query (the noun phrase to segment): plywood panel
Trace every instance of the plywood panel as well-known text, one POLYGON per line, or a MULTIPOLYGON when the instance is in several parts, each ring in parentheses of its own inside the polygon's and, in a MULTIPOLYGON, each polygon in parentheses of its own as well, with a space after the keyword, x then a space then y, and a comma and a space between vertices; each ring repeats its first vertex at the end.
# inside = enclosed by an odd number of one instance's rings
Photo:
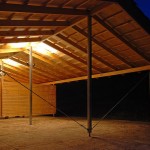
MULTIPOLYGON (((6 116, 12 117, 17 116, 28 116, 29 114, 29 91, 22 86, 17 83, 11 82, 4 82, 3 85, 3 90, 2 88, 3 96, 2 95, 3 100, 2 104, 3 110, 3 114, 4 118, 6 116)), ((52 85, 50 86, 37 86, 33 85, 33 91, 47 101, 48 102, 46 102, 33 94, 33 115, 53 114, 57 113, 55 107, 50 106, 48 103, 50 103, 54 106, 56 106, 56 87, 52 85)), ((26 86, 28 86, 27 83, 26 86)))

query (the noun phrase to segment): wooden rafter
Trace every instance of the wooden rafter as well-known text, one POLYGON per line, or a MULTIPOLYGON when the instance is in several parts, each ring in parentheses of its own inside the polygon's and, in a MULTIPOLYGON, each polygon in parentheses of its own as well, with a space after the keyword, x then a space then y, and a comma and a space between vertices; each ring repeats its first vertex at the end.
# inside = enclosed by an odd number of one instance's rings
MULTIPOLYGON (((33 70, 38 70, 42 76, 50 80, 54 80, 58 79, 58 80, 62 78, 55 77, 55 75, 53 73, 47 72, 35 65, 33 68, 33 70)), ((11 57, 11 59, 25 66, 27 66, 29 65, 25 62, 14 57, 11 57)))
MULTIPOLYGON (((118 59, 126 64, 130 67, 136 67, 131 63, 129 62, 125 59, 119 55, 109 48, 102 43, 98 41, 98 40, 93 37, 92 40, 94 43, 101 47, 114 56, 118 59)), ((85 32, 77 26, 75 26, 71 27, 81 34, 86 37, 88 36, 86 32, 85 32)))
MULTIPOLYGON (((98 5, 94 8, 91 10, 89 10, 89 12, 92 16, 93 15, 97 13, 103 9, 104 8, 113 4, 109 2, 103 2, 103 4, 98 5)), ((82 16, 78 17, 80 16, 77 17, 74 19, 70 21, 70 26, 68 28, 73 26, 82 21, 87 18, 84 16, 82 16)), ((54 36, 55 35, 65 30, 67 30, 67 27, 63 27, 58 29, 54 32, 54 36)))
MULTIPOLYGON (((62 39, 66 42, 70 44, 79 50, 85 53, 87 53, 87 50, 82 47, 71 40, 61 34, 57 34, 57 38, 58 37, 62 39)), ((93 53, 93 55, 92 53, 93 58, 107 66, 115 70, 117 70, 117 67, 114 66, 109 63, 103 59, 99 57, 93 53)))
POLYGON ((69 22, 65 21, 33 21, 29 20, 31 21, 27 20, 0 20, 0 23, 1 27, 13 27, 11 26, 16 27, 20 27, 18 26, 25 27, 43 27, 58 26, 69 26, 70 24, 69 22))
MULTIPOLYGON (((43 74, 43 72, 38 69, 34 68, 33 69, 33 77, 34 81, 42 81, 40 80, 45 81, 52 81, 55 80, 50 78, 52 77, 49 77, 43 74)), ((28 75, 29 73, 29 67, 25 65, 22 67, 13 67, 11 68, 16 68, 16 72, 17 71, 21 73, 23 78, 24 78, 25 73, 29 79, 28 75)), ((14 58, 10 58, 13 60, 20 63, 20 61, 14 58)), ((24 64, 23 62, 22 65, 24 64)))
MULTIPOLYGON (((61 78, 65 77, 64 76, 64 75, 68 78, 72 76, 70 76, 71 72, 67 70, 63 67, 59 65, 59 67, 57 64, 57 68, 53 69, 54 68, 54 64, 50 59, 44 58, 44 57, 39 55, 35 53, 31 54, 34 55, 32 56, 46 63, 50 66, 50 69, 56 77, 61 78)), ((26 51, 24 52, 27 54, 28 54, 26 51)))
MULTIPOLYGON (((18 68, 13 67, 7 64, 4 64, 4 67, 7 73, 7 70, 10 72, 14 73, 14 74, 16 74, 21 77, 20 78, 22 78, 28 81, 29 77, 28 77, 28 74, 23 71, 20 71, 18 68), (6 70, 6 69, 8 69, 6 70)), ((34 81, 38 82, 39 80, 38 80, 34 78, 34 81)))
POLYGON ((58 14, 73 15, 87 15, 88 13, 88 11, 86 10, 77 9, 63 8, 48 7, 40 6, 23 5, 13 4, 8 4, 4 3, 3 5, 3 2, 0 6, 0 11, 13 12, 18 12, 31 13, 38 14, 36 13, 44 14, 42 13, 47 14, 58 14))
POLYGON ((25 49, 17 48, 7 48, 1 49, 0 47, 0 54, 7 53, 11 53, 20 52, 24 50, 25 49))
POLYGON ((120 0, 117 0, 117 1, 122 8, 133 18, 134 18, 134 21, 135 19, 137 23, 149 34, 150 34, 150 28, 149 28, 150 26, 150 22, 148 18, 148 16, 147 18, 138 7, 135 7, 135 3, 134 0, 128 0, 124 1, 120 0))
MULTIPOLYGON (((22 72, 24 72, 25 74, 25 71, 28 75, 29 71, 29 67, 25 64, 23 63, 25 62, 21 62, 17 59, 13 58, 10 59, 16 62, 20 63, 24 66, 22 67, 14 67, 12 68, 16 68, 22 72)), ((33 75, 35 78, 41 80, 39 79, 44 80, 48 78, 44 76, 42 76, 42 72, 38 71, 40 70, 35 70, 34 68, 33 73, 33 75)), ((23 76, 22 75, 22 77, 23 77, 23 76)))
MULTIPOLYGON (((69 52, 66 50, 58 46, 47 40, 43 42, 48 45, 49 45, 54 48, 63 53, 66 55, 67 55, 72 58, 80 62, 81 63, 85 64, 86 66, 87 64, 87 62, 81 58, 79 57, 81 56, 78 56, 69 52)), ((95 66, 93 66, 93 69, 98 70, 96 71, 101 72, 103 71, 99 68, 95 66)))
POLYGON ((124 36, 119 35, 118 32, 117 32, 114 30, 100 18, 99 17, 95 15, 95 16, 92 17, 105 28, 114 35, 116 36, 114 37, 116 37, 124 43, 130 48, 133 50, 142 57, 148 61, 150 61, 150 57, 149 57, 143 53, 137 48, 134 46, 128 41, 124 38, 122 37, 124 36))
MULTIPOLYGON (((11 77, 6 76, 8 80, 9 79, 9 81, 11 81, 14 82, 14 79, 20 82, 27 83, 28 81, 24 79, 20 75, 17 75, 17 74, 11 71, 6 70, 9 75, 9 76, 11 76, 11 77), (14 79, 11 79, 14 78, 14 79), (11 77, 13 77, 11 78, 11 77)), ((4 80, 5 80, 5 79, 4 80)))
POLYGON ((53 35, 54 31, 53 30, 49 30, 43 31, 38 30, 36 31, 0 31, 0 36, 31 36, 46 35, 50 35, 48 36, 53 35))
POLYGON ((19 38, 5 39, 0 39, 0 43, 13 43, 26 42, 37 42, 42 41, 42 38, 38 38, 40 37, 36 38, 19 38))
MULTIPOLYGON (((98 15, 101 10, 104 15, 109 11, 110 15, 106 16, 105 19, 110 19, 111 24, 111 17, 121 12, 124 14, 125 9, 122 9, 118 12, 114 13, 115 11, 109 9, 109 5, 114 5, 113 8, 120 9, 120 6, 117 4, 113 4, 115 0, 106 0, 94 1, 96 7, 92 8, 94 3, 83 0, 83 1, 75 3, 71 0, 57 3, 53 0, 44 0, 42 4, 42 2, 34 2, 40 5, 32 5, 32 0, 22 0, 17 4, 12 4, 11 0, 1 0, 0 5, 0 12, 2 17, 0 21, 1 30, 0 33, 0 42, 2 45, 6 45, 2 43, 34 42, 42 41, 52 35, 56 36, 57 38, 54 37, 54 44, 49 38, 43 42, 51 46, 57 50, 59 54, 52 54, 44 55, 38 52, 34 51, 33 56, 36 64, 33 69, 33 83, 39 83, 54 84, 74 81, 87 79, 86 74, 87 70, 86 69, 87 64, 86 57, 87 49, 81 45, 77 43, 71 38, 66 37, 62 32, 63 30, 69 32, 69 31, 74 33, 73 29, 67 31, 67 29, 72 27, 74 29, 80 34, 77 35, 83 35, 85 40, 88 35, 86 31, 86 26, 84 29, 85 24, 81 22, 86 20, 88 15, 92 16, 96 22, 96 24, 99 23, 110 33, 121 42, 118 45, 121 43, 125 46, 120 49, 125 49, 122 53, 120 50, 118 54, 115 50, 116 45, 112 47, 105 44, 106 42, 99 40, 96 35, 93 35, 93 42, 97 51, 98 46, 102 48, 102 52, 103 56, 97 55, 95 51, 93 53, 93 78, 97 78, 101 77, 110 76, 132 72, 147 70, 150 70, 150 66, 143 66, 149 64, 150 59, 147 50, 149 46, 145 47, 144 52, 142 52, 142 46, 148 44, 146 40, 140 41, 136 48, 133 41, 138 40, 138 36, 136 39, 128 41, 127 38, 123 37, 126 34, 130 34, 127 32, 121 36, 117 29, 118 27, 123 25, 127 26, 135 23, 136 19, 131 18, 129 22, 121 23, 113 28, 98 15), (64 40, 69 46, 73 47, 73 50, 61 45, 64 40), (124 57, 129 54, 126 53, 131 51, 131 57, 124 57), (133 56, 137 57, 137 61, 133 61, 136 59, 132 59, 133 56), (70 7, 72 4, 72 8, 67 8, 68 2, 70 7), (15 20, 20 17, 25 20, 15 20), (56 4, 56 7, 54 7, 50 4, 56 4), (51 18, 51 19, 55 21, 47 21, 51 18), (81 28, 76 25, 81 24, 81 28), (93 5, 89 6, 90 2, 93 5), (84 9, 81 8, 83 4, 84 9), (52 28, 49 26, 54 26, 52 28), (110 60, 112 64, 108 61, 110 60), (50 5, 53 7, 49 7, 50 5), (109 59, 113 58, 113 60, 109 59), (144 67, 137 67, 142 66, 144 67)), ((4 50, 1 46, 0 52, 0 56, 6 58, 5 53, 10 54, 11 59, 24 65, 25 66, 14 67, 4 64, 4 66, 8 71, 12 75, 17 79, 22 82, 28 82, 28 73, 29 67, 26 62, 28 56, 26 51, 22 54, 17 54, 17 50, 13 49, 5 48, 4 50), (16 55, 12 58, 12 53, 16 55)), ((137 27, 141 30, 141 34, 144 34, 143 28, 137 27)), ((132 15, 128 15, 126 12, 126 17, 130 17, 132 15)), ((134 36, 139 33, 133 33, 133 37, 134 36)), ((117 43, 117 41, 113 40, 112 41, 117 43)), ((103 34, 99 32, 99 35, 103 34)), ((131 30, 128 32, 132 32, 131 30)))
POLYGON ((81 67, 74 64, 60 57, 56 54, 51 54, 51 57, 60 61, 63 63, 64 63, 70 66, 71 67, 81 71, 82 72, 86 73, 86 70, 82 68, 81 67))

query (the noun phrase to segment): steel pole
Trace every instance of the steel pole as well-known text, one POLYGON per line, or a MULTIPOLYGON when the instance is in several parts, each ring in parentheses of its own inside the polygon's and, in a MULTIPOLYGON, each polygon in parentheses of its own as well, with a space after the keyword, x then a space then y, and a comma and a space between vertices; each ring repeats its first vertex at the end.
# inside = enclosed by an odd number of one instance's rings
POLYGON ((88 43, 87 58, 87 77, 88 75, 87 84, 87 124, 88 128, 87 128, 89 135, 90 136, 91 136, 92 130, 92 108, 91 99, 91 95, 92 79, 92 16, 90 15, 88 15, 88 43))
MULTIPOLYGON (((0 95, 1 93, 0 98, 0 117, 2 117, 2 112, 3 106, 2 108, 3 95, 2 96, 3 92, 2 93, 3 85, 3 75, 1 75, 0 81, 1 79, 0 83, 0 87, 1 85, 0 90, 0 95)), ((0 60, 0 68, 2 72, 3 70, 3 62, 4 61, 0 60)))
POLYGON ((149 80, 148 83, 148 95, 150 100, 150 71, 148 71, 149 76, 148 79, 149 80))
POLYGON ((29 98, 30 96, 29 103, 29 124, 32 125, 32 74, 33 64, 32 51, 32 47, 31 45, 29 52, 29 84, 30 94, 29 98))

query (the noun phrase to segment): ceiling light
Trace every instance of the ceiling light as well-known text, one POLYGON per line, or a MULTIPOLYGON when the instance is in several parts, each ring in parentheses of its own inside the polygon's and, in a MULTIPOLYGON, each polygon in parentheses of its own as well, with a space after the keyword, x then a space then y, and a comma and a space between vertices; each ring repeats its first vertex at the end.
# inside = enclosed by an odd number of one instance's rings
POLYGON ((25 42, 21 42, 23 43, 11 43, 7 45, 10 46, 12 48, 28 48, 29 47, 29 43, 25 42))
POLYGON ((12 66, 21 66, 21 64, 13 60, 9 59, 3 59, 3 62, 12 66))
POLYGON ((46 44, 42 42, 38 43, 32 43, 32 47, 34 51, 38 51, 36 52, 46 55, 50 54, 47 52, 53 53, 57 53, 57 50, 46 44))
POLYGON ((49 55, 49 51, 51 53, 57 53, 57 50, 50 46, 42 42, 30 42, 32 43, 26 42, 22 42, 24 43, 14 43, 8 44, 8 47, 13 48, 19 48, 30 49, 31 45, 34 52, 35 51, 41 54, 45 55, 49 55))
POLYGON ((57 53, 57 50, 50 46, 42 42, 40 44, 41 48, 42 47, 46 50, 47 50, 52 53, 57 53))

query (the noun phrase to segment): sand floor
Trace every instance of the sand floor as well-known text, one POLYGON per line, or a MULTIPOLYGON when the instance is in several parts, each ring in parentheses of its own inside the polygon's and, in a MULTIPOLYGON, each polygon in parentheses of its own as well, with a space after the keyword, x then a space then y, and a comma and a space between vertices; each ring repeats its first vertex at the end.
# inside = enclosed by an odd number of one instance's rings
MULTIPOLYGON (((143 122, 125 121, 111 120, 107 120, 101 121, 101 123, 93 130, 92 137, 88 137, 88 132, 77 124, 70 120, 62 117, 56 118, 58 117, 51 117, 45 116, 47 117, 33 117, 33 125, 28 125, 29 123, 28 118, 18 118, 4 119, 0 119, 0 150, 150 150, 150 123, 143 122)), ((74 118, 82 124, 86 126, 86 120, 83 118, 74 118)), ((92 122, 94 125, 97 121, 96 120, 92 122)))

